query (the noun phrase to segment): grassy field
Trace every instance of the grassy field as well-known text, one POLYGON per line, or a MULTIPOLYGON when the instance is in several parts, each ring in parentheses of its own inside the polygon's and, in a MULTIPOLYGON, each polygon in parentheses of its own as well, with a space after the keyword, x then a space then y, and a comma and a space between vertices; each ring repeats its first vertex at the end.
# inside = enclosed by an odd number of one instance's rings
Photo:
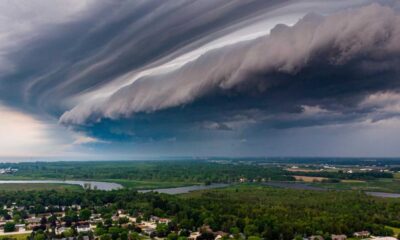
POLYGON ((392 230, 393 230, 394 234, 394 236, 398 236, 400 233, 400 228, 393 227, 387 226, 386 227, 388 228, 392 230))
POLYGON ((400 179, 400 172, 396 172, 398 173, 394 173, 394 178, 396 179, 400 179))
POLYGON ((296 176, 292 176, 297 180, 295 181, 311 182, 320 182, 324 180, 326 180, 329 178, 321 177, 316 177, 306 176, 302 176, 294 175, 296 176))
POLYGON ((41 190, 79 190, 77 191, 82 190, 82 187, 77 185, 64 184, 60 184, 40 183, 23 183, 25 184, 19 183, 11 183, 9 184, 0 184, 0 191, 20 191, 41 190))
POLYGON ((30 233, 25 233, 23 234, 16 234, 2 235, 0 236, 0 240, 5 239, 10 239, 10 238, 18 240, 26 240, 29 235, 30 237, 30 233))

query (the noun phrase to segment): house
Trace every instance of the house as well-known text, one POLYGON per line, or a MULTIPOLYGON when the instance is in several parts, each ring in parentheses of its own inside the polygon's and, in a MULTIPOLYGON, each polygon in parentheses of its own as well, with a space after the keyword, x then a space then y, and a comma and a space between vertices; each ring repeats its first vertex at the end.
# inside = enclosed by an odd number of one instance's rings
POLYGON ((77 227, 77 232, 79 233, 83 233, 90 232, 91 230, 90 225, 88 225, 84 224, 86 225, 81 225, 77 227))
POLYGON ((66 231, 68 229, 64 227, 59 227, 55 229, 55 233, 56 235, 60 235, 66 231))
POLYGON ((155 229, 150 227, 144 227, 143 229, 142 227, 142 232, 145 234, 150 236, 151 234, 155 232, 155 229))
POLYGON ((36 223, 40 223, 41 222, 41 218, 37 217, 32 217, 27 219, 26 218, 26 222, 30 224, 36 223))
POLYGON ((15 224, 15 226, 16 230, 21 232, 27 230, 25 228, 25 224, 15 224))
POLYGON ((151 222, 158 223, 160 219, 159 217, 155 216, 151 216, 150 219, 151 222))
POLYGON ((312 235, 314 236, 310 236, 309 239, 310 240, 324 240, 324 238, 322 236, 318 235, 312 235))
POLYGON ((332 240, 346 240, 347 238, 347 236, 342 234, 340 235, 338 235, 332 234, 331 237, 332 240))
POLYGON ((72 204, 71 207, 72 209, 81 210, 81 206, 76 204, 72 204))
POLYGON ((157 222, 162 223, 168 224, 171 220, 166 218, 159 218, 159 221, 157 222))
POLYGON ((188 240, 196 240, 197 237, 201 235, 200 232, 196 231, 197 232, 191 232, 189 238, 188 236, 188 240))
POLYGON ((355 237, 360 238, 365 238, 370 236, 370 232, 368 231, 358 231, 360 232, 356 232, 352 235, 355 237))
POLYGON ((228 233, 226 233, 222 231, 218 231, 213 234, 217 237, 214 239, 218 240, 216 239, 221 239, 226 236, 228 236, 228 233))

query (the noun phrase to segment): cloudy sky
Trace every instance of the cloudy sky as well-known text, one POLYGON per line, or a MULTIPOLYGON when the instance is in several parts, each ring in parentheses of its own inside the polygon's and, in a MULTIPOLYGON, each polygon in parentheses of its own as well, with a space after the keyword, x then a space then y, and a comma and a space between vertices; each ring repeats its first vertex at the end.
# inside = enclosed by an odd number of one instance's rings
POLYGON ((400 155, 400 2, 396 0, 217 0, 135 0, 0 0, 0 159, 133 159, 181 156, 341 156, 395 157, 400 155))

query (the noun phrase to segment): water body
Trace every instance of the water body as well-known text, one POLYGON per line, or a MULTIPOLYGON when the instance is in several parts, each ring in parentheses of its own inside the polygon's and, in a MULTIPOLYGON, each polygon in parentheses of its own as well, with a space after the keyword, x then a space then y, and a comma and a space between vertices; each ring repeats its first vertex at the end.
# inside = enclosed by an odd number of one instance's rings
POLYGON ((193 191, 210 189, 228 187, 226 186, 230 186, 230 184, 213 184, 209 185, 198 185, 182 187, 170 188, 166 188, 147 190, 139 190, 139 192, 144 193, 153 191, 156 192, 170 194, 174 195, 175 194, 179 194, 188 193, 193 191))
POLYGON ((393 193, 377 192, 364 192, 368 195, 377 197, 390 198, 400 198, 400 194, 398 193, 393 193))
POLYGON ((16 184, 35 183, 39 183, 37 184, 43 183, 47 183, 66 184, 79 185, 83 187, 90 186, 91 189, 104 190, 109 191, 123 188, 123 186, 117 183, 107 182, 90 181, 72 180, 64 180, 66 181, 60 180, 0 180, 0 184, 16 184))

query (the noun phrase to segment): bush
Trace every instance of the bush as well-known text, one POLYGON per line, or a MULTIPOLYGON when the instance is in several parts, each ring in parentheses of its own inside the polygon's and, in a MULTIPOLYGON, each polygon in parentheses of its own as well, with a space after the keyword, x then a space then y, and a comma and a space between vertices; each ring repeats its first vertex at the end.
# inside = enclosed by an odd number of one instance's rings
POLYGON ((16 230, 15 227, 15 223, 13 222, 7 222, 4 226, 4 232, 14 232, 16 230))

